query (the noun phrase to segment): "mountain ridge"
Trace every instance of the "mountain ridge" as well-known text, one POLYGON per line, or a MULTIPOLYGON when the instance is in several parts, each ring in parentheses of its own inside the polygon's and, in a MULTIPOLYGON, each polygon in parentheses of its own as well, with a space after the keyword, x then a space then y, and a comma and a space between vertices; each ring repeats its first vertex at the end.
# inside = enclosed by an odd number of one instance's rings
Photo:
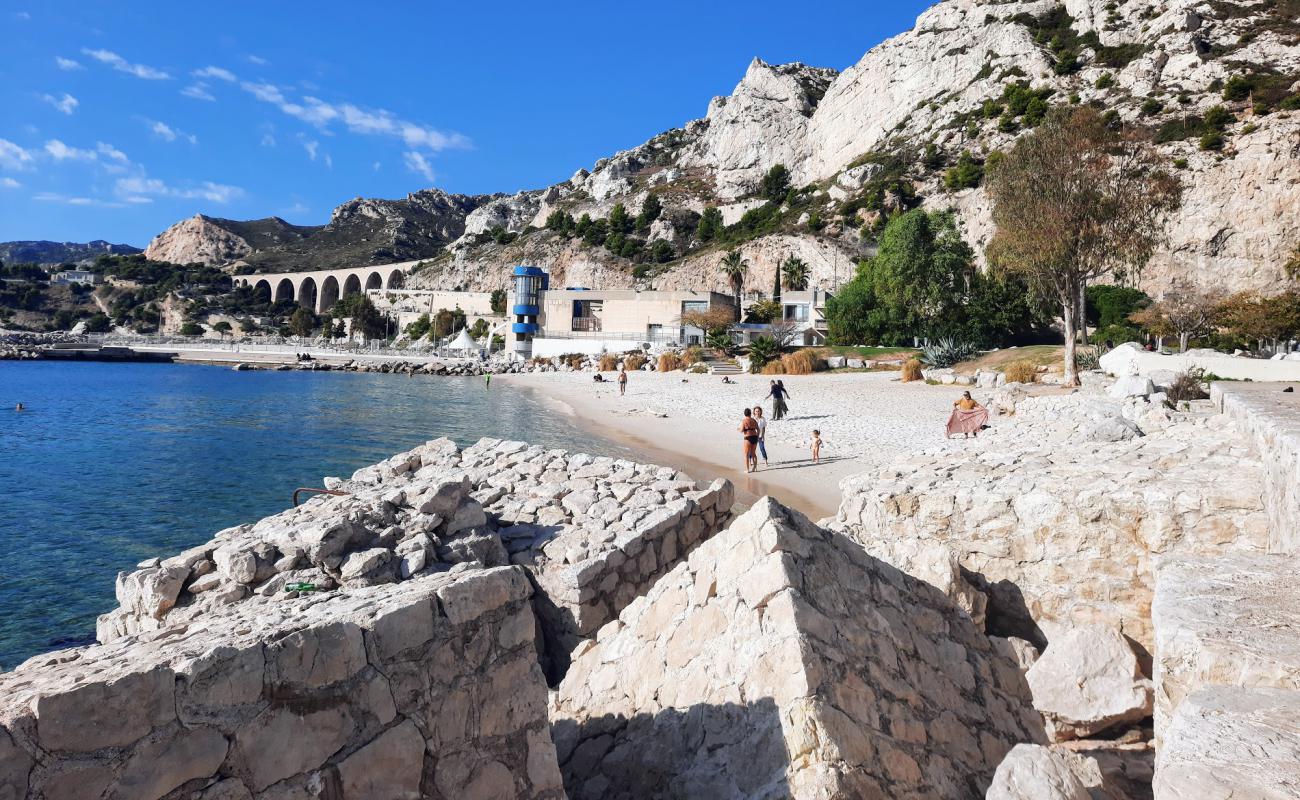
POLYGON ((1152 293, 1176 288, 1277 290, 1287 282, 1282 266, 1300 242, 1300 104, 1300 73, 1300 4, 1292 0, 1178 0, 1158 5, 1145 0, 1033 0, 1026 2, 943 0, 920 15, 914 28, 882 42, 843 72, 794 63, 774 66, 755 58, 731 95, 710 100, 706 115, 576 171, 568 181, 511 195, 452 195, 429 189, 396 201, 355 199, 340 206, 319 232, 262 249, 246 241, 247 252, 216 262, 241 270, 321 268, 362 261, 430 259, 432 266, 413 277, 412 286, 493 289, 506 284, 509 266, 525 261, 549 268, 559 282, 596 287, 727 288, 715 262, 722 246, 739 247, 752 265, 745 289, 770 290, 780 261, 793 255, 809 262, 813 286, 828 287, 851 275, 851 263, 869 252, 885 216, 911 204, 955 212, 970 244, 980 252, 992 232, 991 209, 981 186, 950 185, 945 176, 964 156, 975 166, 1035 126, 1050 106, 1091 103, 1126 126, 1148 130, 1187 186, 1183 207, 1169 218, 1167 244, 1155 256, 1140 281, 1152 293), (661 207, 654 221, 616 236, 547 227, 556 214, 605 224, 619 203, 635 217, 652 193, 661 207), (775 204, 758 195, 764 175, 777 163, 786 166, 797 192, 775 204), (702 238, 699 217, 712 206, 732 228, 722 240, 702 238), (1203 148, 1206 110, 1225 105, 1231 118, 1203 148))

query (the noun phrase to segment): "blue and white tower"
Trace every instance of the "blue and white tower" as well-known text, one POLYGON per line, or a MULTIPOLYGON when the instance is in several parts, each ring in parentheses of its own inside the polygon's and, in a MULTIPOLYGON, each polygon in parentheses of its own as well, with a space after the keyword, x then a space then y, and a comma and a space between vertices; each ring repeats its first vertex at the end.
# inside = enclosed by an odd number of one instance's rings
POLYGON ((531 357, 533 339, 540 331, 539 319, 541 315, 542 292, 549 288, 549 277, 545 271, 538 267, 526 266, 516 266, 513 271, 514 293, 512 312, 514 319, 511 328, 513 340, 513 350, 517 357, 525 360, 531 357))

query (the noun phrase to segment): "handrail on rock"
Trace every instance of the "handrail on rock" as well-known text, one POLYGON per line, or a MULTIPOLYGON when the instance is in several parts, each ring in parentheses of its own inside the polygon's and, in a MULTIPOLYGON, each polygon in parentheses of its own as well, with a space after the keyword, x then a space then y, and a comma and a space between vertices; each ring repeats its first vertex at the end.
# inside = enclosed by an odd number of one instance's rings
POLYGON ((294 490, 292 498, 293 506, 296 507, 299 505, 299 497, 300 493, 306 492, 337 496, 344 496, 349 493, 339 490, 333 490, 324 488, 300 487, 294 490))

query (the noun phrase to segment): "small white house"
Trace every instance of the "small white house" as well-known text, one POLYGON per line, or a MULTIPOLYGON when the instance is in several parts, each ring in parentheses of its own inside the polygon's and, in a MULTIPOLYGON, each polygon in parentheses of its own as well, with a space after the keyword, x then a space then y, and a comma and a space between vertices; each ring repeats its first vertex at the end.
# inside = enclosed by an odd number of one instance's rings
POLYGON ((75 269, 73 270, 66 270, 55 273, 50 279, 50 283, 63 285, 80 284, 94 286, 97 282, 97 278, 96 274, 88 270, 83 270, 75 269))

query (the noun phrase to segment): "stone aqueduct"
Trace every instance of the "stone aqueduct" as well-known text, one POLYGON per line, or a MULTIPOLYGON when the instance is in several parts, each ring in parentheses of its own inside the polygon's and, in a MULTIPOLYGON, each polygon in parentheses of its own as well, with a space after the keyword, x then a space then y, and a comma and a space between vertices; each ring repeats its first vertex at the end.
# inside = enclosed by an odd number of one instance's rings
POLYGON ((283 300, 293 300, 319 314, 325 312, 338 300, 349 295, 374 290, 380 291, 401 288, 407 274, 419 261, 398 263, 358 268, 267 274, 238 275, 233 277, 235 287, 246 286, 276 302, 283 300))

